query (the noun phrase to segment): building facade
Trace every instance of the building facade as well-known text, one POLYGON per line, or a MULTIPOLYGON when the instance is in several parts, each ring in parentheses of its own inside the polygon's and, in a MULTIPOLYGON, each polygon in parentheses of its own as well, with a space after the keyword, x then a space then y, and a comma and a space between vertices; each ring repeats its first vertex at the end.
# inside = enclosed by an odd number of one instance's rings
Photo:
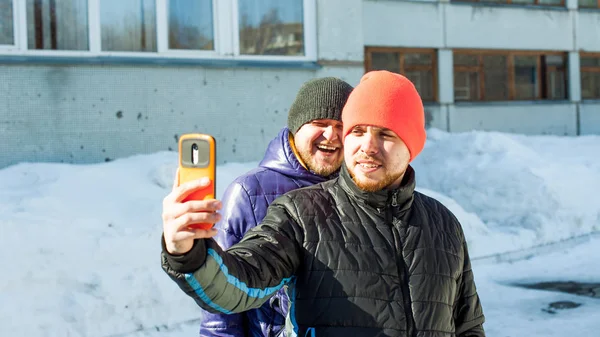
POLYGON ((534 134, 578 135, 600 133, 600 60, 600 2, 585 0, 510 0, 484 1, 418 2, 406 1, 365 1, 363 5, 365 57, 366 69, 394 69, 407 74, 420 88, 435 126, 449 131, 488 130, 534 134))
POLYGON ((266 144, 286 122, 288 108, 301 84, 314 77, 337 76, 355 85, 366 70, 385 69, 402 73, 414 81, 425 102, 428 125, 449 131, 488 130, 534 134, 579 135, 600 133, 600 0, 532 0, 478 1, 262 0, 0 0, 0 167, 26 161, 94 163, 137 154, 176 150, 179 134, 199 131, 216 136, 219 163, 259 160, 266 144))

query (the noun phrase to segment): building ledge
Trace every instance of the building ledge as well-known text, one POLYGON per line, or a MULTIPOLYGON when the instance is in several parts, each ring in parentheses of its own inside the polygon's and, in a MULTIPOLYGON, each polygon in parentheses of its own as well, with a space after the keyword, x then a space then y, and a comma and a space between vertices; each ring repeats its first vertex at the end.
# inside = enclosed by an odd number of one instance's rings
POLYGON ((535 10, 545 10, 566 11, 570 10, 564 5, 545 5, 523 4, 504 3, 482 2, 477 2, 465 0, 466 1, 450 1, 451 5, 467 6, 478 7, 493 7, 530 9, 535 10))
POLYGON ((454 105, 458 107, 481 106, 510 106, 533 105, 571 105, 579 103, 566 100, 514 100, 512 101, 462 101, 454 102, 454 105))
POLYGON ((167 67, 193 66, 213 68, 266 68, 305 69, 316 70, 322 67, 319 63, 312 61, 292 61, 270 60, 244 60, 222 59, 192 58, 147 57, 113 56, 98 56, 88 57, 66 56, 28 55, 0 55, 0 64, 25 64, 74 65, 145 65, 167 67))

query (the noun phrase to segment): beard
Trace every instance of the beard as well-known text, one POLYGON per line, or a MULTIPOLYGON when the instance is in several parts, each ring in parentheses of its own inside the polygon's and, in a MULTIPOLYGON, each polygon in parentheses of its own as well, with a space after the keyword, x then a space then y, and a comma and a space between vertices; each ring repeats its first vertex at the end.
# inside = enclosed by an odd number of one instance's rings
MULTIPOLYGON (((311 171, 318 175, 325 177, 329 176, 340 169, 344 157, 340 156, 336 161, 332 163, 320 162, 317 161, 311 152, 311 149, 307 150, 303 150, 297 149, 299 154, 300 158, 310 171, 311 171)), ((339 148, 337 151, 341 151, 339 148)))
MULTIPOLYGON (((406 169, 400 171, 390 172, 386 169, 383 179, 377 180, 373 179, 359 180, 354 173, 354 168, 350 169, 349 167, 348 171, 354 182, 361 190, 368 192, 376 192, 384 189, 400 179, 404 176, 406 169)), ((361 156, 355 160, 367 160, 379 163, 383 162, 381 161, 369 156, 361 156)), ((386 168, 385 167, 382 163, 382 167, 386 168)))
POLYGON ((392 173, 386 172, 384 179, 377 181, 362 181, 356 178, 352 172, 351 174, 352 178, 355 184, 362 190, 368 192, 376 192, 382 190, 398 180, 404 175, 404 172, 398 172, 392 173))

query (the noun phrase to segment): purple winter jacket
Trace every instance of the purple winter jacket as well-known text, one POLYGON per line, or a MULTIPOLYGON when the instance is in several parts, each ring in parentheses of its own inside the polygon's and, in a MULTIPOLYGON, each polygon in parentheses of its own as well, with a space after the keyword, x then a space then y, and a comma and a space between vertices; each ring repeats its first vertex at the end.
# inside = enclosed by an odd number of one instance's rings
MULTIPOLYGON (((272 201, 286 192, 299 188, 323 182, 336 176, 322 177, 305 169, 298 160, 291 147, 288 128, 283 128, 275 139, 269 143, 264 157, 258 167, 237 178, 228 186, 222 198, 223 207, 221 211, 222 219, 216 226, 220 231, 214 239, 225 249, 239 242, 247 231, 259 224, 266 214, 267 208, 272 201)), ((241 314, 211 314, 206 311, 200 328, 200 336, 227 337, 258 337, 283 336, 286 315, 289 300, 282 289, 260 308, 251 310, 241 314)))

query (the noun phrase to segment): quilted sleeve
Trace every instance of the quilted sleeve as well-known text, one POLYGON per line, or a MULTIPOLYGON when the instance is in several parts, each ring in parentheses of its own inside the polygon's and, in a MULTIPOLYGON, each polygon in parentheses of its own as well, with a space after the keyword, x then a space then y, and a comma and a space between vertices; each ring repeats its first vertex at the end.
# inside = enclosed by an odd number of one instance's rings
POLYGON ((456 328, 456 335, 460 337, 485 337, 485 333, 483 329, 483 324, 485 320, 480 300, 478 296, 470 261, 467 244, 463 239, 464 259, 464 265, 462 274, 458 281, 456 302, 454 306, 453 314, 456 328))

